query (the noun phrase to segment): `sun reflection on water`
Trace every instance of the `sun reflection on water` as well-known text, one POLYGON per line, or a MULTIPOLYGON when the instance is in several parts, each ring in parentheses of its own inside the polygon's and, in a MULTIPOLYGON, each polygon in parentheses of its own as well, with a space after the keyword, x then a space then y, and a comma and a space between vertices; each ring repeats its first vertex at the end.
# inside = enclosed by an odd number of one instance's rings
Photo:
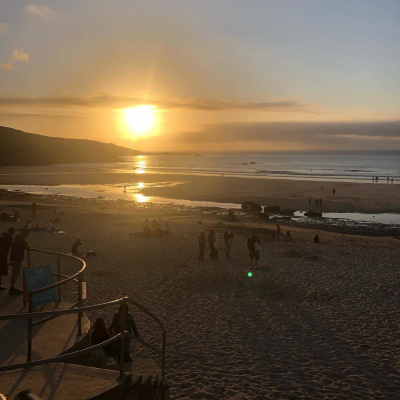
POLYGON ((134 197, 137 202, 142 203, 149 201, 150 197, 142 195, 143 194, 134 194, 134 197))

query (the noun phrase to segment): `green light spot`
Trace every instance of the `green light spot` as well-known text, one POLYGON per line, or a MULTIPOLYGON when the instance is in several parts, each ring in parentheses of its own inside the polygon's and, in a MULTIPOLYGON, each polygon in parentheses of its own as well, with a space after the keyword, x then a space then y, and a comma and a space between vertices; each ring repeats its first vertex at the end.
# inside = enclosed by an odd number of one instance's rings
POLYGON ((252 277, 253 273, 252 275, 252 272, 248 272, 248 275, 247 273, 248 277, 252 277))

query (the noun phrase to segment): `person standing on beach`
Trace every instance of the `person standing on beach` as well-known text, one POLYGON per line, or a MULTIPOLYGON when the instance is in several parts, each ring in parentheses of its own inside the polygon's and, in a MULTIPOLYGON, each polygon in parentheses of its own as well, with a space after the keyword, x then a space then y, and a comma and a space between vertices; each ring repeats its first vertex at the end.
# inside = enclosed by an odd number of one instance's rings
POLYGON ((206 235, 204 230, 203 229, 200 233, 198 240, 199 248, 199 254, 198 259, 202 261, 204 261, 204 256, 206 241, 206 235))
POLYGON ((218 255, 217 236, 212 228, 209 234, 208 240, 210 249, 210 258, 217 259, 218 259, 218 255))
POLYGON ((2 276, 7 276, 8 274, 8 260, 7 262, 10 247, 12 243, 14 232, 15 234, 15 228, 13 227, 9 227, 6 233, 5 231, 0 238, 0 290, 2 290, 6 289, 2 284, 2 276))
POLYGON ((337 194, 336 193, 336 191, 334 187, 333 189, 333 195, 337 194))
MULTIPOLYGON (((122 330, 121 327, 123 315, 122 312, 123 306, 121 303, 118 313, 115 313, 110 328, 109 327, 111 336, 121 333, 122 330)), ((129 308, 128 304, 125 304, 125 308, 126 312, 125 317, 125 330, 139 338, 140 337, 136 326, 135 322, 131 313, 129 313, 129 308)), ((124 362, 132 362, 133 360, 130 354, 131 338, 125 336, 124 345, 124 362)), ((119 363, 120 355, 120 350, 119 346, 121 341, 117 341, 117 360, 119 363)))
POLYGON ((30 245, 24 240, 29 236, 30 232, 26 229, 22 229, 21 234, 17 235, 11 245, 10 261, 12 268, 12 273, 10 281, 9 295, 17 295, 22 294, 21 290, 15 288, 14 286, 21 272, 22 262, 24 258, 24 251, 30 249, 30 245))
POLYGON ((247 242, 247 246, 249 250, 250 265, 252 268, 253 264, 253 259, 255 263, 255 265, 256 269, 257 268, 258 262, 259 259, 261 246, 260 241, 258 237, 254 231, 253 231, 251 236, 248 238, 247 242))
POLYGON ((225 230, 224 235, 224 240, 226 248, 226 257, 229 258, 230 256, 230 252, 233 239, 233 233, 229 230, 225 230))
POLYGON ((35 201, 31 204, 31 208, 32 212, 31 217, 32 219, 36 219, 37 207, 37 205, 35 201))
POLYGON ((281 232, 281 228, 279 224, 276 224, 276 240, 280 240, 281 232))

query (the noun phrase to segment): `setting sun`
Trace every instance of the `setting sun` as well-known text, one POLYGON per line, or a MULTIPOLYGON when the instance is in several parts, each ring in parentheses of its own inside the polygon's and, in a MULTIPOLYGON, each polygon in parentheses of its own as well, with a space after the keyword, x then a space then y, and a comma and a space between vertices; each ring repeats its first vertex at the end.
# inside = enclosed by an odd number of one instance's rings
POLYGON ((130 108, 123 110, 124 112, 125 120, 130 129, 136 133, 141 134, 146 134, 150 132, 155 123, 155 107, 148 105, 142 105, 134 108, 130 108))

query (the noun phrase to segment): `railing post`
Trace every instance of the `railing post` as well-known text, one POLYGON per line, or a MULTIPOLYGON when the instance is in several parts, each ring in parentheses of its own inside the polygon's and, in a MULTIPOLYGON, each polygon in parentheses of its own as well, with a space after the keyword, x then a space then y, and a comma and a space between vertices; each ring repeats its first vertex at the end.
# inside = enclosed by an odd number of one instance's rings
MULTIPOLYGON (((61 280, 61 268, 60 255, 57 255, 57 266, 58 282, 62 281, 61 280)), ((58 285, 58 303, 62 302, 61 301, 61 285, 58 285)))
MULTIPOLYGON (((29 317, 28 320, 27 328, 28 332, 27 354, 27 362, 31 362, 32 348, 32 334, 33 326, 32 317, 29 317)), ((29 295, 29 307, 28 312, 31 313, 33 312, 33 304, 32 306, 33 297, 31 293, 29 295)))
MULTIPOLYGON (((83 304, 82 303, 82 289, 83 273, 80 273, 78 277, 78 308, 81 308, 83 304)), ((82 316, 82 312, 80 311, 78 311, 78 331, 77 335, 80 336, 82 335, 82 321, 81 323, 82 316)))
POLYGON ((126 312, 127 314, 126 304, 127 298, 125 297, 122 302, 121 306, 121 313, 120 313, 119 317, 121 318, 121 314, 122 312, 122 318, 120 322, 121 324, 121 329, 120 350, 119 355, 120 361, 119 359, 120 367, 120 376, 121 380, 124 377, 125 373, 124 369, 125 349, 125 340, 126 318, 126 312))

